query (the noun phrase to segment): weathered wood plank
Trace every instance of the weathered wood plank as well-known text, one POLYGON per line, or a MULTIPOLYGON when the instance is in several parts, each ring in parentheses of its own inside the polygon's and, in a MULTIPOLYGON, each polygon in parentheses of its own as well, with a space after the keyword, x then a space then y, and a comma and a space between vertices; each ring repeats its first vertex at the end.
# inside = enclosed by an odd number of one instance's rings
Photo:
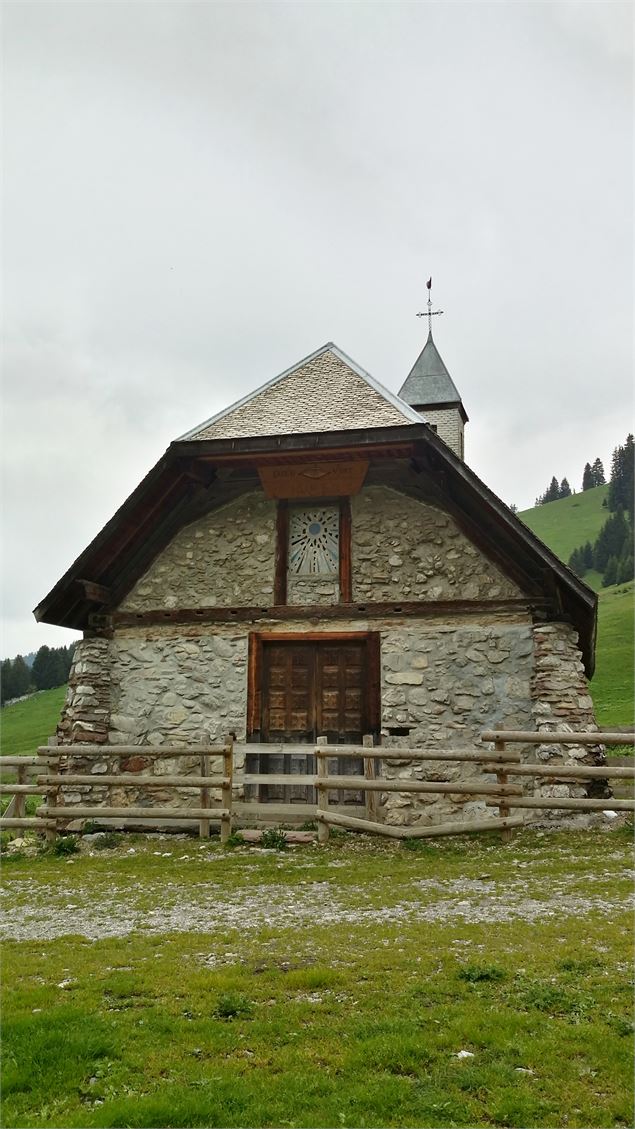
POLYGON ((602 732, 582 732, 578 733, 560 732, 488 731, 484 731, 481 735, 481 740, 485 742, 502 742, 552 745, 556 744, 603 745, 626 745, 635 744, 635 732, 623 733, 617 733, 612 731, 602 732))
MULTIPOLYGON (((184 746, 118 745, 105 744, 101 745, 79 744, 59 745, 55 754, 55 758, 78 756, 88 759, 104 759, 111 757, 136 755, 146 757, 161 757, 170 758, 204 755, 220 756, 224 753, 225 745, 197 746, 199 745, 184 746)), ((37 753, 47 760, 51 758, 51 748, 47 746, 40 746, 37 753)))
POLYGON ((537 597, 500 600, 429 601, 371 602, 365 603, 343 602, 339 604, 300 606, 282 604, 252 606, 164 609, 159 608, 144 612, 115 612, 112 617, 114 626, 152 625, 165 622, 182 623, 251 622, 261 620, 292 620, 318 617, 322 620, 348 619, 360 616, 381 618, 404 617, 440 617, 490 614, 529 613, 532 609, 546 607, 550 601, 537 597))
POLYGON ((385 824, 378 824, 377 822, 329 810, 329 811, 318 811, 316 816, 319 826, 323 823, 339 826, 353 830, 358 830, 387 836, 387 837, 400 839, 404 838, 404 828, 385 824))
POLYGON ((11 756, 0 756, 0 769, 6 767, 34 766, 41 764, 40 759, 36 756, 11 756))
POLYGON ((111 599, 111 589, 104 585, 90 580, 78 578, 77 584, 82 587, 85 599, 93 603, 106 605, 110 605, 111 599))
POLYGON ((45 788, 36 784, 24 784, 16 783, 14 784, 0 784, 0 796, 13 795, 38 795, 44 793, 45 788))
POLYGON ((387 760, 451 761, 477 763, 491 762, 503 759, 510 764, 520 762, 520 753, 507 750, 502 758, 495 752, 481 752, 442 750, 429 750, 381 747, 369 748, 362 746, 344 746, 330 745, 326 748, 316 747, 313 751, 317 757, 328 757, 333 756, 363 758, 378 758, 387 760))
POLYGON ((276 803, 241 801, 234 801, 233 808, 234 814, 258 817, 262 815, 273 818, 278 818, 284 821, 286 817, 299 815, 308 820, 315 818, 316 804, 312 804, 301 801, 292 803, 276 803))
MULTIPOLYGON (((531 764, 509 765, 506 770, 508 775, 539 776, 555 780, 590 779, 597 778, 602 779, 621 778, 626 779, 635 778, 635 767, 592 766, 555 763, 551 765, 537 765, 531 764)), ((493 763, 483 765, 483 772, 497 772, 498 765, 493 763)))
MULTIPOLYGON (((635 800, 609 798, 605 799, 557 797, 524 797, 522 798, 511 798, 507 801, 508 807, 519 808, 534 808, 550 810, 612 811, 635 811, 635 800)), ((487 806, 491 806, 486 800, 487 806)))
POLYGON ((522 816, 512 816, 503 821, 499 819, 486 819, 468 822, 453 822, 422 827, 396 827, 385 824, 380 824, 333 812, 319 813, 317 817, 318 821, 325 820, 334 825, 400 839, 431 837, 443 835, 472 833, 487 830, 502 830, 503 824, 508 827, 521 826, 524 821, 522 816))
POLYGON ((505 817, 505 819, 484 819, 467 822, 452 822, 424 827, 406 828, 404 838, 423 838, 447 835, 470 833, 476 833, 484 831, 503 831, 517 827, 523 826, 525 821, 522 815, 505 817))
POLYGON ((232 828, 232 780, 234 759, 233 748, 234 736, 229 734, 226 739, 225 747, 223 755, 223 767, 226 779, 222 789, 222 801, 225 811, 221 818, 220 838, 222 845, 226 843, 231 836, 232 828))
POLYGON ((229 778, 217 776, 164 775, 154 776, 138 774, 68 774, 60 773, 59 775, 37 776, 37 783, 64 786, 84 785, 135 786, 153 789, 158 789, 169 786, 196 789, 206 787, 221 788, 229 783, 229 778))
MULTIPOLYGON (((364 790, 379 792, 410 793, 422 793, 500 795, 522 795, 522 785, 506 784, 486 784, 481 781, 461 782, 420 781, 382 778, 373 780, 365 780, 363 784, 364 790)), ((317 789, 354 790, 359 789, 359 777, 349 776, 330 776, 325 780, 316 781, 317 789)))
POLYGON ((29 829, 55 829, 55 821, 37 817, 11 817, 9 818, 4 816, 0 818, 0 830, 20 828, 29 829))
MULTIPOLYGON (((317 806, 318 812, 324 815, 329 813, 329 800, 328 787, 321 787, 317 794, 317 806)), ((318 782, 320 785, 328 783, 328 760, 325 756, 317 759, 317 772, 318 782)), ((324 820, 320 820, 318 824, 318 842, 323 845, 328 842, 330 834, 328 823, 324 820)), ((317 738, 319 746, 326 746, 328 742, 327 738, 323 736, 317 738)))
POLYGON ((162 808, 134 807, 110 807, 98 805, 88 806, 74 805, 50 807, 44 805, 41 810, 47 818, 62 818, 68 820, 90 818, 114 818, 119 817, 140 820, 188 819, 197 820, 206 818, 219 819, 227 817, 229 813, 226 809, 212 807, 204 809, 197 807, 162 808))
MULTIPOLYGON (((247 774, 241 777, 241 782, 245 784, 294 785, 298 785, 314 786, 316 778, 314 774, 307 774, 279 773, 277 774, 247 774)), ((359 778, 357 778, 357 787, 359 787, 359 778)))

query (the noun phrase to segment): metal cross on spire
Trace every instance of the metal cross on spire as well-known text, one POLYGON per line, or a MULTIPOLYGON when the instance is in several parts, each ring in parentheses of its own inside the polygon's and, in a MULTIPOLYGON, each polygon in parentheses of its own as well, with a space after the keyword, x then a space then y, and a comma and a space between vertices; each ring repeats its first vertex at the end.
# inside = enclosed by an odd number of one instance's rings
POLYGON ((427 311, 417 313, 416 317, 421 317, 428 316, 429 333, 431 334, 431 317, 437 315, 443 314, 443 310, 432 310, 431 290, 432 286, 432 277, 430 277, 426 284, 429 294, 427 302, 427 311))

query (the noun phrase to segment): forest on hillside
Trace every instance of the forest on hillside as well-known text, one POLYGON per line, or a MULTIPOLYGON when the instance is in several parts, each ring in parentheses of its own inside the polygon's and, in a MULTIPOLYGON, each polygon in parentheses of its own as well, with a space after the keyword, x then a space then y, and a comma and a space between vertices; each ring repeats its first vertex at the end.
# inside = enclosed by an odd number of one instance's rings
POLYGON ((75 644, 53 648, 43 645, 37 652, 30 666, 20 653, 13 659, 6 659, 2 661, 0 669, 0 694, 1 704, 37 691, 50 689, 65 684, 68 680, 75 644))
POLYGON ((593 569, 602 574, 602 586, 624 583, 634 578, 635 568, 633 548, 635 473, 633 434, 629 434, 624 445, 618 446, 613 453, 608 493, 605 503, 610 515, 607 519, 594 542, 588 541, 574 550, 569 559, 569 567, 581 577, 593 569))

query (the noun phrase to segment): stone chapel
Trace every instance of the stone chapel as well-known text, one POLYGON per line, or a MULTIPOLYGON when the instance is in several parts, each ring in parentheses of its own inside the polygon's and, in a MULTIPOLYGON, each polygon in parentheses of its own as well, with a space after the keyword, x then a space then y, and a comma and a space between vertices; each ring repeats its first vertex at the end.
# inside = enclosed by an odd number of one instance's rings
MULTIPOLYGON (((249 759, 258 766, 258 743, 314 744, 319 735, 335 743, 360 743, 365 734, 387 747, 477 748, 484 729, 597 729, 586 680, 593 672, 597 597, 590 588, 569 570, 475 474, 464 460, 464 429, 468 418, 460 396, 430 334, 398 395, 391 393, 333 343, 326 344, 250 394, 175 440, 122 506, 35 610, 37 620, 82 630, 58 733, 60 743, 139 744, 196 744, 234 734, 237 741, 254 747, 249 759)), ((398 822, 432 820, 448 808, 468 819, 480 805, 465 798, 397 798, 390 798, 386 818, 398 822)), ((281 799, 273 788, 263 798, 281 799)))

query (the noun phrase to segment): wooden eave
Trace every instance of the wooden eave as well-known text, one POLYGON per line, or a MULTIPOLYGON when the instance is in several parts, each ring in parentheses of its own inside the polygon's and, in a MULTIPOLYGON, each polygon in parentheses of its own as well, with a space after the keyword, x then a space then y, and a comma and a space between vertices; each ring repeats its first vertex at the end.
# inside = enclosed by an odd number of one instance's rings
POLYGON ((411 483, 407 493, 420 493, 412 483, 418 476, 434 489, 437 503, 447 509, 470 537, 531 595, 549 594, 554 609, 577 628, 588 675, 593 673, 597 595, 556 557, 423 422, 393 427, 233 439, 175 441, 34 611, 36 620, 82 630, 88 628, 90 612, 112 612, 182 526, 210 509, 210 494, 219 506, 257 483, 257 467, 273 462, 311 461, 364 458, 379 466, 398 460, 407 469, 411 483), (227 472, 236 476, 232 486, 227 485, 227 472))

